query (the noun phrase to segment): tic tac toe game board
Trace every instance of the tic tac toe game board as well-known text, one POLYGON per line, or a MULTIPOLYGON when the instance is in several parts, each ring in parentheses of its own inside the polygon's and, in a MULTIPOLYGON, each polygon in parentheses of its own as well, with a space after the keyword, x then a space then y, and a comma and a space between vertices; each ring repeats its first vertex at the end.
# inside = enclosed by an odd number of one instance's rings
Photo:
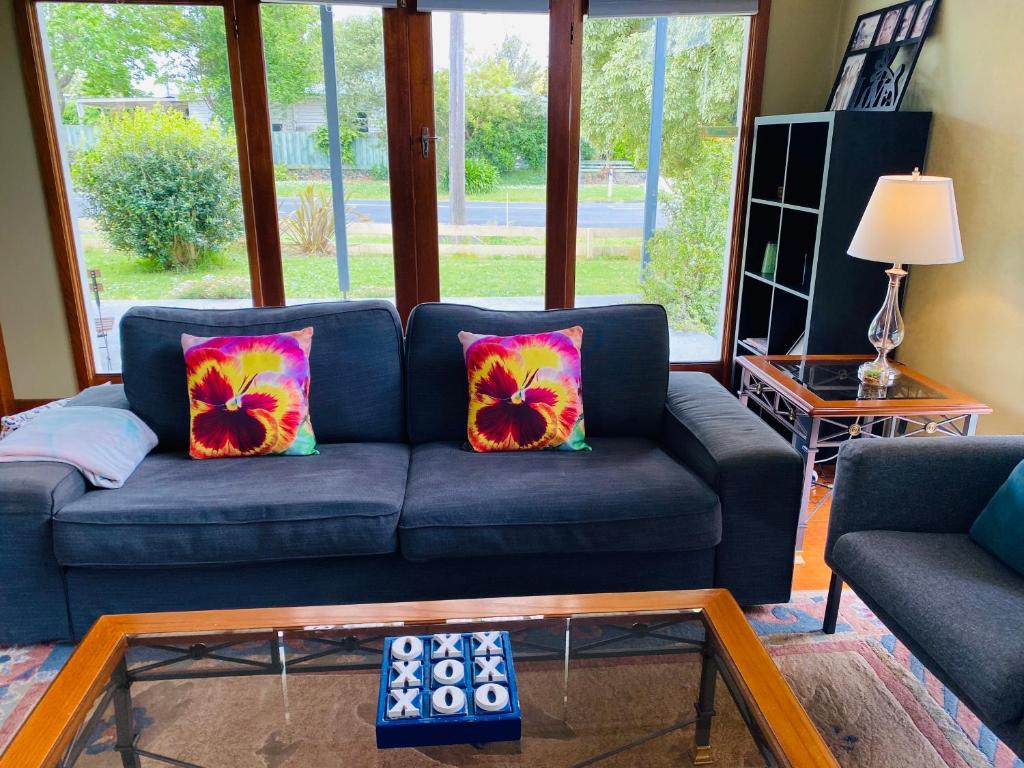
POLYGON ((508 633, 496 631, 456 634, 412 635, 385 638, 376 724, 377 744, 381 748, 460 744, 481 744, 498 741, 513 741, 521 738, 521 717, 508 633))

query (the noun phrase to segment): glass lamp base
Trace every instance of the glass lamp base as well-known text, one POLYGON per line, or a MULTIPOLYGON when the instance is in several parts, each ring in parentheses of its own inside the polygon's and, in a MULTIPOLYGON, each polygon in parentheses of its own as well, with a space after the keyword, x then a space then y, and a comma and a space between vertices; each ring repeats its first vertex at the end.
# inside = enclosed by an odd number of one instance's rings
POLYGON ((858 380, 864 384, 873 387, 890 387, 899 375, 899 371, 888 363, 885 357, 880 356, 874 360, 862 364, 858 369, 858 380))

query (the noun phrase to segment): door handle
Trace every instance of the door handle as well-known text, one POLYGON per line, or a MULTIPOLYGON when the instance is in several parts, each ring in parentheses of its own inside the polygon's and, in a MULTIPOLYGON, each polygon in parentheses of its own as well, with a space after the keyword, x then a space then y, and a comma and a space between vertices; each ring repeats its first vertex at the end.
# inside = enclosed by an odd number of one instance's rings
POLYGON ((421 152, 424 159, 429 158, 430 152, 430 144, 432 141, 436 142, 439 137, 437 136, 432 136, 428 127, 424 126, 421 130, 420 136, 421 152))

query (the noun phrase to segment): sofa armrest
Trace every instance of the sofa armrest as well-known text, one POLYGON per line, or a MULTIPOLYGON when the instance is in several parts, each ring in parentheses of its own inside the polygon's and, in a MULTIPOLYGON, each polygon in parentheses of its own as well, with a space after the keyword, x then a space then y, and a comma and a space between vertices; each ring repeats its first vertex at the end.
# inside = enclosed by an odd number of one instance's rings
POLYGON ((966 532, 1014 467, 1024 459, 1024 437, 998 437, 860 439, 845 443, 839 452, 825 553, 826 561, 831 563, 832 548, 842 534, 853 531, 876 530, 947 533, 966 532))
POLYGON ((21 643, 71 639, 65 588, 62 570, 55 558, 52 531, 52 517, 61 507, 85 493, 86 485, 83 476, 70 465, 51 462, 0 463, 0 644, 21 643))
POLYGON ((715 586, 729 588, 740 603, 784 602, 789 599, 802 484, 802 461, 795 449, 708 374, 675 371, 670 376, 666 407, 663 419, 663 438, 665 445, 719 495, 722 511, 722 540, 716 552, 715 586))

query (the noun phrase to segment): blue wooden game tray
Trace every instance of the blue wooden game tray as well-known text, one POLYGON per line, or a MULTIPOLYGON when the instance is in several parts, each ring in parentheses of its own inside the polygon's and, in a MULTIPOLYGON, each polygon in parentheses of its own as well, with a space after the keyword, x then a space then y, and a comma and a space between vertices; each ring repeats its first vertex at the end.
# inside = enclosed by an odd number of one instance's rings
POLYGON ((508 632, 497 631, 393 637, 384 640, 376 723, 377 747, 384 748, 463 744, 481 744, 499 741, 513 741, 521 739, 521 716, 508 632))

